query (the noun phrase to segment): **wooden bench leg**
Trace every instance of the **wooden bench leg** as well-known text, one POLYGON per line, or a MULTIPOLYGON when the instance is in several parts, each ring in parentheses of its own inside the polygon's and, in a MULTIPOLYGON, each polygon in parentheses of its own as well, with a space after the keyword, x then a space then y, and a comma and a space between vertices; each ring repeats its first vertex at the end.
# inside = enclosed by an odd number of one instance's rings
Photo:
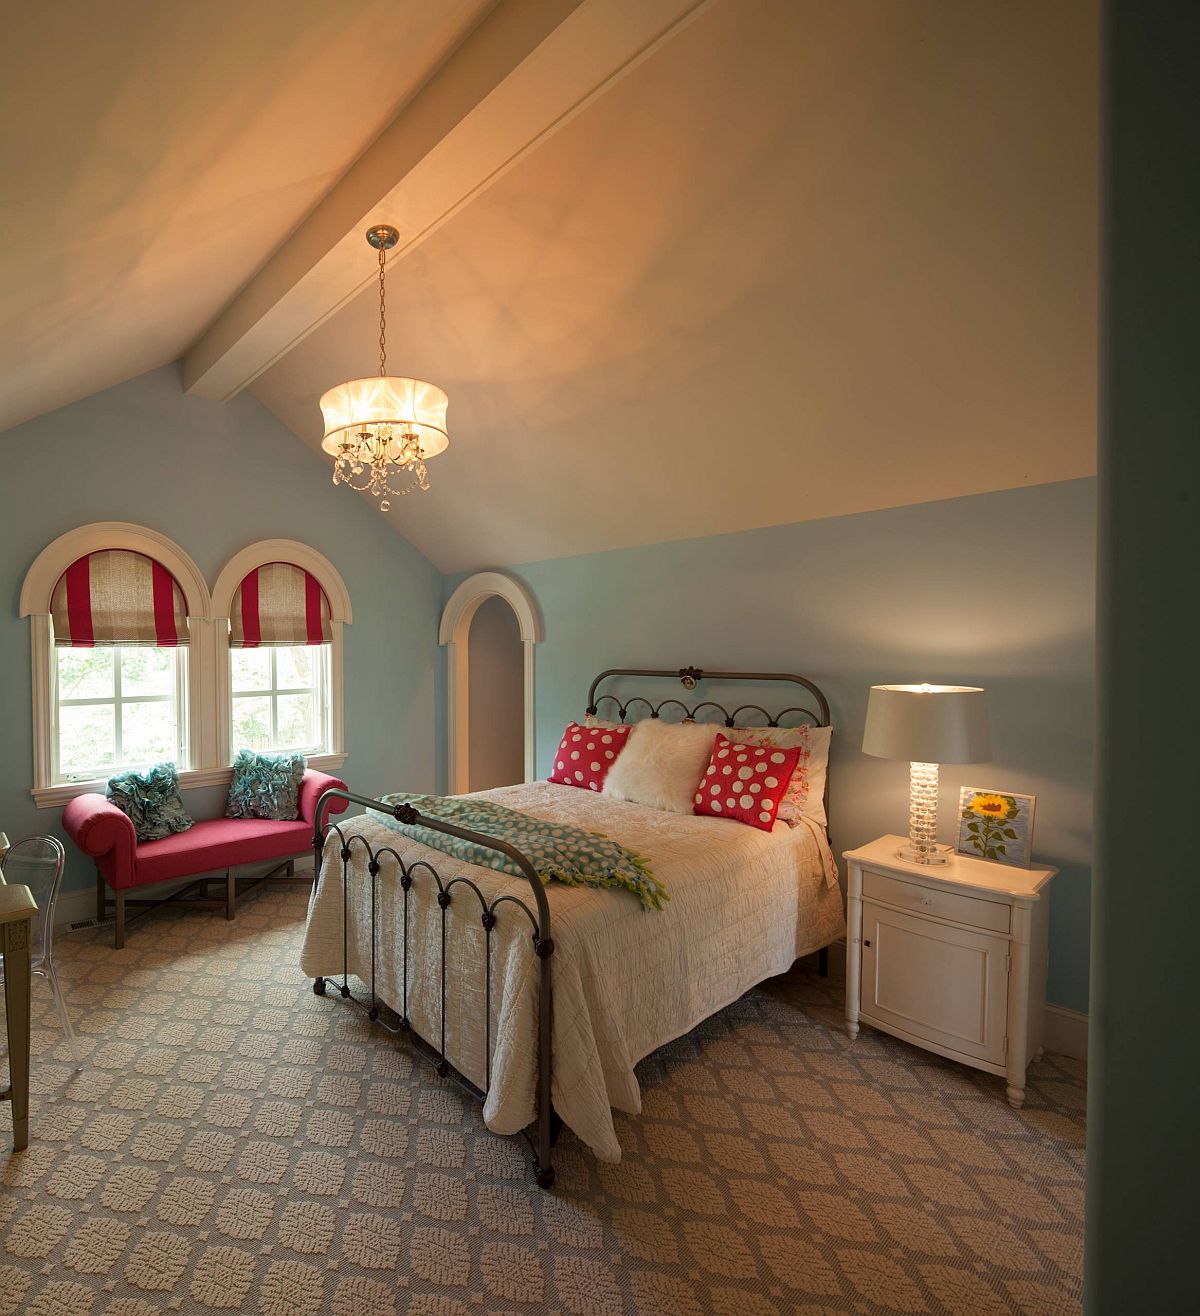
POLYGON ((226 871, 226 906, 225 917, 227 921, 233 921, 235 917, 236 885, 236 879, 233 868, 226 871))
POLYGON ((114 894, 115 900, 115 915, 114 948, 119 949, 125 948, 125 889, 117 889, 114 894))
POLYGON ((103 921, 106 917, 106 905, 105 882, 103 875, 97 867, 96 882, 97 912, 96 915, 97 921, 103 921))

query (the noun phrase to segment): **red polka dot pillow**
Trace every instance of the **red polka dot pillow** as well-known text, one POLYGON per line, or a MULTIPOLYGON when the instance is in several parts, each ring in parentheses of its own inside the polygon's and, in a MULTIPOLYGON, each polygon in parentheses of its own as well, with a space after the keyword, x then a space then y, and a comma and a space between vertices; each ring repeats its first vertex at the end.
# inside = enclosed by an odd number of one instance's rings
POLYGON ((763 727, 732 728, 726 734, 735 743, 798 749, 798 757, 789 788, 780 806, 778 817, 794 824, 807 817, 823 828, 827 826, 824 797, 832 728, 805 726, 795 728, 763 727))
POLYGON ((734 743, 718 733, 709 765, 695 793, 693 813, 700 815, 729 818, 769 832, 772 828, 799 757, 799 749, 734 743))
POLYGON ((609 771, 625 744, 632 729, 630 726, 606 727, 588 727, 572 722, 567 727, 554 757, 554 766, 548 781, 600 792, 609 771))

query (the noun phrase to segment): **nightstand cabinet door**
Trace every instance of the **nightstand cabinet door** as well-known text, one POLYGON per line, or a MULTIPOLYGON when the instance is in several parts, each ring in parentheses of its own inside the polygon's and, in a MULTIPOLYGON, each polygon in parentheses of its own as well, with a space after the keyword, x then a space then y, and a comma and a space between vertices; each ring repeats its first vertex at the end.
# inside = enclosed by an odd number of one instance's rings
POLYGON ((867 901, 863 901, 861 984, 861 1018, 913 1039, 1000 1066, 1005 1063, 1008 969, 1008 938, 941 924, 867 901))

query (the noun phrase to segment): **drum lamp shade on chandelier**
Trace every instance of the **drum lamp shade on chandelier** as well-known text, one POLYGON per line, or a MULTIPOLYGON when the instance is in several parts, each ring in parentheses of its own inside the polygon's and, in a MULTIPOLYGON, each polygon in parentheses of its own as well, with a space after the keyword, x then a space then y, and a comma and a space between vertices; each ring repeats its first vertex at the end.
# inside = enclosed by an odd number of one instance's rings
POLYGON ((862 747, 864 754, 910 762, 910 824, 908 845, 897 851, 900 858, 921 864, 945 864, 947 847, 939 847, 936 842, 939 765, 977 763, 991 758, 990 731, 983 688, 924 684, 920 685, 876 685, 870 689, 862 747))
POLYGON ((430 487, 425 463, 450 445, 446 426, 447 394, 435 385, 413 378, 386 374, 386 253, 400 241, 396 228, 379 224, 367 230, 366 240, 378 253, 379 287, 379 374, 347 381, 325 392, 319 401, 324 420, 323 450, 334 458, 333 481, 376 496, 381 511, 389 511, 390 499, 430 487))

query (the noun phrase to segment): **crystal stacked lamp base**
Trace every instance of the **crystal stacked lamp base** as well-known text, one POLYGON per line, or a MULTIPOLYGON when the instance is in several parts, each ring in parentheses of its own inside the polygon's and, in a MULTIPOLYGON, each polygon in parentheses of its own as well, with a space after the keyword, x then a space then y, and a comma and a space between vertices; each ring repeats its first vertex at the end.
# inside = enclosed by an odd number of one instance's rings
POLYGON ((897 851, 898 857, 910 862, 926 865, 939 865, 947 863, 951 847, 936 843, 939 769, 936 763, 911 762, 910 767, 910 795, 909 842, 897 851))

